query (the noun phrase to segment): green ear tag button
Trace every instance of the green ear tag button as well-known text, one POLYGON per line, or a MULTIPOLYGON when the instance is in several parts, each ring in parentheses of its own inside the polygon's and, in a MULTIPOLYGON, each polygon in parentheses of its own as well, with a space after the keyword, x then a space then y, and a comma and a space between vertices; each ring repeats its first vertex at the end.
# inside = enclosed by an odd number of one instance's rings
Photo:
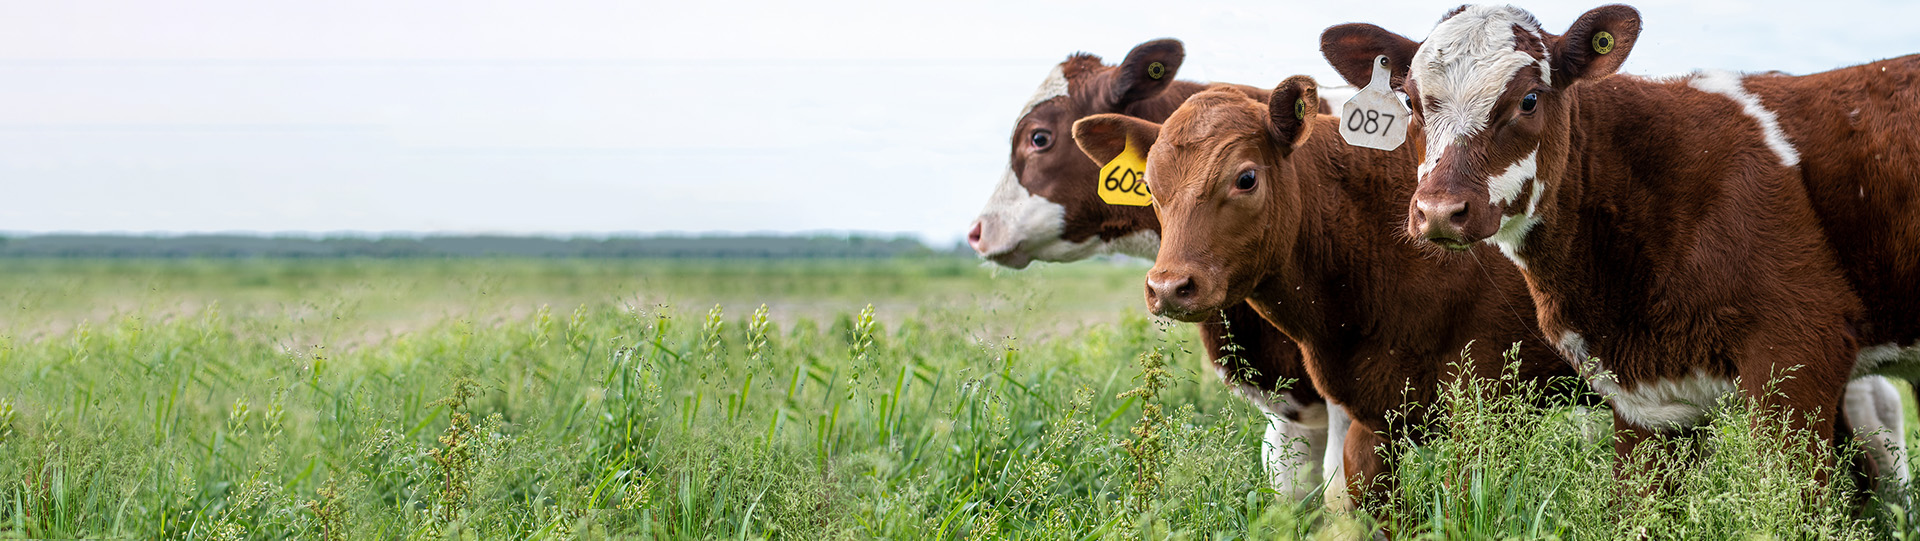
POLYGON ((1163 78, 1165 74, 1165 66, 1160 62, 1155 61, 1149 64, 1147 68, 1147 73, 1151 79, 1158 80, 1163 78))
POLYGON ((1604 31, 1600 31, 1593 36, 1592 41, 1593 50, 1597 53, 1603 55, 1610 53, 1613 50, 1615 42, 1613 36, 1608 32, 1604 31))
POLYGON ((1307 109, 1305 99, 1297 99, 1295 105, 1295 114, 1297 119, 1305 120, 1304 119, 1307 109))

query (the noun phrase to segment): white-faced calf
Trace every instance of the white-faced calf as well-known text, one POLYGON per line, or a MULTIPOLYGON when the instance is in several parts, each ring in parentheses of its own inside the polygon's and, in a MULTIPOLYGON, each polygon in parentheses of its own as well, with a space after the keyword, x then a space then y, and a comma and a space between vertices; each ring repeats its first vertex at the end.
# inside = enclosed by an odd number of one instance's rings
POLYGON ((1830 436, 1843 388, 1854 373, 1862 319, 1861 303, 1836 260, 1790 148, 1784 147, 1777 117, 1728 81, 1709 74, 1663 81, 1611 76, 1635 45, 1641 25, 1637 11, 1615 4, 1587 12, 1560 36, 1545 32, 1528 12, 1508 6, 1465 6, 1447 15, 1422 44, 1370 25, 1337 25, 1323 36, 1323 53, 1349 81, 1367 80, 1378 57, 1388 58, 1396 87, 1409 95, 1420 130, 1409 141, 1423 152, 1407 222, 1408 234, 1456 251, 1491 242, 1523 269, 1538 309, 1539 324, 1613 407, 1623 453, 1649 435, 1695 426, 1722 395, 1738 389, 1772 407, 1788 409, 1800 425, 1830 436))
POLYGON ((1462 351, 1470 352, 1477 375, 1495 378, 1504 367, 1502 350, 1521 342, 1520 376, 1531 381, 1576 375, 1539 337, 1525 285, 1513 265, 1488 246, 1458 258, 1438 258, 1405 240, 1385 217, 1393 209, 1404 209, 1412 188, 1403 179, 1416 167, 1412 151, 1385 152, 1349 146, 1335 133, 1338 117, 1314 114, 1315 86, 1310 78, 1294 76, 1261 101, 1226 88, 1193 95, 1161 125, 1124 115, 1095 115, 1075 124, 1075 138, 1095 161, 1107 161, 1131 148, 1148 148, 1147 173, 1162 225, 1161 250, 1147 281, 1147 304, 1155 314, 1194 321, 1227 306, 1248 302, 1302 346, 1311 378, 1323 395, 1346 406, 1353 421, 1344 446, 1350 489, 1364 500, 1390 488, 1374 479, 1388 467, 1375 448, 1403 436, 1419 440, 1426 405, 1434 402, 1442 383, 1457 378, 1462 351), (1389 424, 1393 411, 1409 417, 1389 424))

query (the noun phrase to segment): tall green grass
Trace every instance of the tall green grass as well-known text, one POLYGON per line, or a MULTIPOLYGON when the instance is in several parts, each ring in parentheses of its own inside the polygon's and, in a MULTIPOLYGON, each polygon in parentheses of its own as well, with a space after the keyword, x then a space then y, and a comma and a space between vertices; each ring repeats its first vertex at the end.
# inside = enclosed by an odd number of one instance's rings
POLYGON ((473 260, 469 261, 0 262, 6 329, 0 340, 0 538, 388 539, 395 538, 1144 538, 1219 539, 1328 538, 1384 526, 1407 538, 1867 538, 1891 536, 1893 519, 1857 516, 1828 489, 1798 481, 1817 461, 1778 452, 1778 438, 1730 405, 1693 460, 1670 462, 1672 488, 1637 499, 1617 496, 1610 443, 1582 432, 1584 414, 1494 395, 1491 382, 1468 382, 1448 392, 1438 438, 1406 451, 1396 505, 1372 515, 1331 515, 1315 503, 1288 502, 1265 486, 1257 453, 1266 420, 1213 379, 1189 326, 1159 324, 1139 315, 1136 267, 1079 264, 1006 275, 954 260, 782 263, 473 260))

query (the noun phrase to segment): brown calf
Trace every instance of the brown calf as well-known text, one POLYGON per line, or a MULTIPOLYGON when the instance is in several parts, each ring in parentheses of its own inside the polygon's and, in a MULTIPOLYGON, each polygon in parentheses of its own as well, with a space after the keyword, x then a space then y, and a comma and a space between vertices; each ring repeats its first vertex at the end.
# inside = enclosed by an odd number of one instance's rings
MULTIPOLYGON (((1159 122, 1188 97, 1207 85, 1174 79, 1185 55, 1180 41, 1163 38, 1136 46, 1118 66, 1103 65, 1099 57, 1077 53, 1056 67, 1024 109, 1014 129, 1009 169, 969 233, 969 243, 983 258, 1011 268, 1023 268, 1033 261, 1075 261, 1110 252, 1151 259, 1157 253, 1160 225, 1151 207, 1109 205, 1096 194, 1100 165, 1089 161, 1072 139, 1072 122, 1097 113, 1120 113, 1159 122)), ((1330 475, 1329 424, 1338 438, 1347 423, 1343 410, 1327 403, 1310 384, 1296 345, 1242 302, 1201 323, 1201 336, 1214 368, 1231 390, 1256 404, 1270 419, 1261 453, 1274 487, 1302 499, 1330 475), (1229 357, 1222 337, 1229 329, 1241 351, 1229 357)), ((1251 87, 1237 87, 1254 96, 1265 93, 1251 87)))
POLYGON ((1617 4, 1588 11, 1563 35, 1546 34, 1530 14, 1509 6, 1465 6, 1449 14, 1421 44, 1370 25, 1336 25, 1323 35, 1323 53, 1349 81, 1365 79, 1379 56, 1387 57, 1397 86, 1411 98, 1419 131, 1409 142, 1424 153, 1408 221, 1409 233, 1455 251, 1487 240, 1520 265, 1532 292, 1541 327, 1613 406, 1622 454, 1652 433, 1694 426, 1721 395, 1739 389, 1772 406, 1791 408, 1795 421, 1830 437, 1832 418, 1853 368, 1861 313, 1859 302, 1836 263, 1795 165, 1781 153, 1770 120, 1709 76, 1660 81, 1611 76, 1635 44, 1640 26, 1637 11, 1617 4), (1768 394, 1762 387, 1789 374, 1768 394))
POLYGON ((1096 162, 1110 159, 1130 144, 1148 149, 1148 177, 1161 220, 1163 237, 1159 257, 1147 280, 1147 304, 1155 314, 1192 321, 1246 300, 1305 349, 1307 370, 1323 395, 1346 406, 1353 421, 1344 446, 1349 487, 1356 497, 1376 496, 1389 488, 1375 478, 1388 467, 1374 448, 1405 437, 1419 440, 1426 405, 1435 401, 1442 383, 1456 378, 1463 349, 1472 355, 1471 369, 1481 377, 1498 377, 1503 349, 1521 342, 1521 376, 1532 381, 1577 374, 1545 344, 1534 324, 1528 292, 1517 270, 1491 247, 1478 248, 1461 258, 1439 258, 1408 242, 1382 217, 1403 208, 1412 191, 1403 178, 1416 167, 1412 151, 1385 152, 1348 146, 1335 133, 1339 118, 1295 106, 1315 102, 1316 87, 1309 77, 1288 78, 1264 103, 1233 90, 1217 89, 1194 95, 1162 125, 1116 114, 1090 117, 1075 124, 1075 136, 1096 162), (1406 413, 1408 418, 1388 424, 1392 412, 1406 413))

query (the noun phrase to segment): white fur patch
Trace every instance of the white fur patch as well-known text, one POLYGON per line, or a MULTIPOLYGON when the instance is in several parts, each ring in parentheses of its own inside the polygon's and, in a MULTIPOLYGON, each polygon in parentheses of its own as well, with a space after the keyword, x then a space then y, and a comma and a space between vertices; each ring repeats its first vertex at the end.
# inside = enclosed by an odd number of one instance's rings
POLYGON ((1541 67, 1543 81, 1550 82, 1551 70, 1546 58, 1538 58, 1516 49, 1514 27, 1538 36, 1543 35, 1533 17, 1523 10, 1509 6, 1470 6, 1465 10, 1442 22, 1419 48, 1411 62, 1410 73, 1429 104, 1423 115, 1428 145, 1425 162, 1420 166, 1419 175, 1423 178, 1431 171, 1449 148, 1486 128, 1496 101, 1519 70, 1529 65, 1541 67))
POLYGON ((1649 429, 1690 428, 1704 421, 1708 411, 1715 406, 1720 397, 1735 390, 1732 381, 1696 370, 1691 374, 1676 380, 1661 380, 1641 383, 1630 389, 1623 390, 1609 382, 1610 389, 1603 389, 1599 383, 1594 385, 1595 390, 1607 395, 1617 414, 1634 425, 1649 429))
POLYGON ((1713 70, 1696 72, 1689 80, 1689 85, 1701 91, 1723 95, 1740 105, 1745 113, 1759 123, 1768 146, 1779 158, 1782 164, 1790 167, 1798 165, 1800 159, 1796 150, 1779 126, 1776 116, 1762 104, 1758 98, 1746 90, 1743 83, 1744 75, 1726 71, 1713 70))
POLYGON ((1504 171, 1488 180, 1488 186, 1490 194, 1490 204, 1497 205, 1505 205, 1514 201, 1527 183, 1535 178, 1537 167, 1536 159, 1538 149, 1536 145, 1536 149, 1520 160, 1511 165, 1504 171))
MULTIPOLYGON (((1344 470, 1344 447, 1352 421, 1343 406, 1327 401, 1327 447, 1322 450, 1321 480, 1326 481, 1342 481, 1329 483, 1329 487, 1339 487, 1345 479, 1344 470)), ((1341 490, 1331 490, 1328 492, 1346 492, 1341 490)))
POLYGON ((1583 337, 1571 331, 1563 332, 1559 346, 1563 354, 1574 360, 1579 372, 1587 379, 1594 390, 1605 398, 1619 417, 1638 427, 1656 430, 1693 427, 1702 422, 1721 397, 1735 389, 1732 381, 1705 373, 1697 369, 1691 374, 1676 380, 1639 381, 1632 389, 1625 389, 1599 359, 1590 357, 1583 337))
POLYGON ((1524 211, 1516 214, 1503 215, 1498 230, 1485 241, 1495 245, 1522 270, 1527 270, 1527 264, 1519 254, 1527 236, 1533 227, 1539 223, 1537 216, 1538 205, 1542 199, 1545 187, 1534 176, 1536 165, 1534 160, 1537 153, 1537 149, 1526 158, 1508 169, 1496 182, 1512 174, 1524 164, 1526 175, 1524 181, 1517 181, 1512 193, 1504 198, 1495 197, 1495 201, 1503 205, 1517 196, 1520 186, 1531 184, 1532 188, 1528 203, 1524 211))
POLYGON ((1024 107, 1016 118, 1016 122, 1026 117, 1038 105, 1052 99, 1069 95, 1069 86, 1061 66, 1055 66, 1024 107))

